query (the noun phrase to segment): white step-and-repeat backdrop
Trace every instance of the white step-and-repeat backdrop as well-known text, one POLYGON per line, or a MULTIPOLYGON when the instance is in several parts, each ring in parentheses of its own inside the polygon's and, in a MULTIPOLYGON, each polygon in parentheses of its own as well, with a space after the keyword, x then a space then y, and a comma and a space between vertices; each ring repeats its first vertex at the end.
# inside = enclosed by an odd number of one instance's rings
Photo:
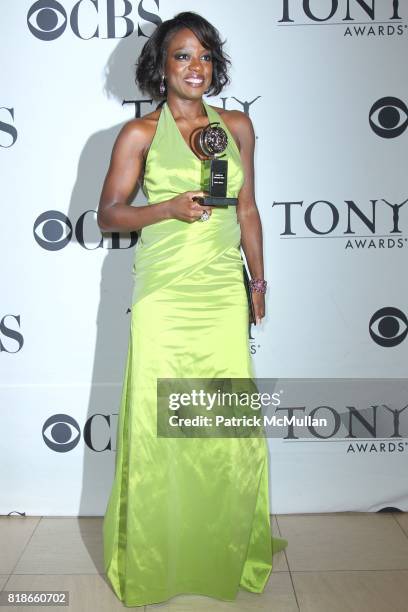
MULTIPOLYGON (((113 476, 117 417, 129 333, 133 253, 137 235, 101 235, 96 224, 96 208, 114 140, 124 122, 154 109, 151 99, 136 90, 132 73, 141 48, 158 23, 184 9, 201 13, 220 30, 233 64, 230 87, 208 103, 248 112, 256 129, 256 193, 263 224, 266 277, 269 281, 267 315, 260 329, 251 327, 249 342, 258 377, 286 379, 362 379, 354 397, 350 389, 337 397, 347 432, 323 439, 309 430, 308 436, 269 439, 271 454, 271 501, 273 513, 356 511, 375 511, 389 507, 408 510, 407 441, 408 290, 406 281, 407 257, 408 197, 406 177, 408 145, 408 82, 404 75, 408 53, 408 4, 397 0, 234 0, 229 2, 189 0, 23 0, 13 3, 0 1, 1 80, 0 113, 2 285, 0 323, 1 452, 0 513, 23 512, 29 515, 103 515, 113 476), (361 410, 362 419, 346 425, 351 406, 361 410), (364 396, 372 381, 378 392, 364 396)), ((319 396, 313 406, 328 411, 329 398, 319 396)))

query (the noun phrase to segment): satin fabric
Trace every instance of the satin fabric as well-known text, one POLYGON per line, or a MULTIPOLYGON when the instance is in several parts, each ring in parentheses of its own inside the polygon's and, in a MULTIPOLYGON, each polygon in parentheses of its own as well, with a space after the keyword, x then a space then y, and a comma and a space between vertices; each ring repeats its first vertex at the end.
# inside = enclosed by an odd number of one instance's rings
MULTIPOLYGON (((142 228, 136 247, 133 270, 134 282, 129 343, 118 422, 115 475, 103 522, 104 561, 106 576, 119 599, 127 606, 138 606, 165 601, 178 594, 201 594, 228 601, 235 599, 240 588, 257 593, 262 593, 272 568, 272 554, 284 548, 288 541, 271 535, 268 484, 268 452, 265 438, 157 438, 157 378, 252 378, 254 374, 248 347, 248 307, 242 273, 242 260, 240 252, 240 227, 235 206, 214 209, 209 221, 191 223, 170 219, 142 228)), ((185 142, 166 102, 162 109, 145 167, 144 188, 149 204, 161 202, 186 191, 202 189, 202 164, 185 142)), ((228 134, 228 197, 237 197, 244 179, 240 154, 233 137, 217 112, 204 102, 209 121, 219 121, 228 134)))

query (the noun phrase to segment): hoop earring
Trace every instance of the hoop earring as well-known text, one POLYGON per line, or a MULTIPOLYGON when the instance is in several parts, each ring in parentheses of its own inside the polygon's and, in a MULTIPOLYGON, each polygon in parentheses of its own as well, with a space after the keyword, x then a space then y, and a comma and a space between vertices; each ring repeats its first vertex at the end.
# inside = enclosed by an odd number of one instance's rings
POLYGON ((161 84, 160 82, 159 91, 161 96, 164 96, 165 92, 166 92, 165 79, 164 75, 162 75, 161 84))

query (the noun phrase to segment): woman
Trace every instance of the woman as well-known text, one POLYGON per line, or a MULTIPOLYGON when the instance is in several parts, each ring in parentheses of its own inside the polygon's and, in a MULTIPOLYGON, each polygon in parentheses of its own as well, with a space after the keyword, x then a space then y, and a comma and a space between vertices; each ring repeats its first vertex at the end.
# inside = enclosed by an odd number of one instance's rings
POLYGON ((257 323, 265 316, 261 224, 255 201, 253 164, 254 134, 250 119, 244 113, 212 107, 203 101, 203 93, 217 95, 228 82, 226 57, 217 30, 199 15, 187 11, 161 24, 143 47, 135 77, 140 89, 163 101, 154 112, 125 124, 116 141, 101 197, 97 220, 102 231, 140 231, 134 259, 134 286, 129 347, 119 417, 115 477, 104 520, 104 549, 106 574, 117 596, 129 607, 161 602, 181 593, 201 594, 229 601, 234 600, 240 587, 256 593, 262 592, 272 569, 272 553, 285 547, 288 541, 270 536, 267 447, 264 437, 206 437, 159 437, 156 388, 158 378, 211 379, 226 377, 249 379, 254 376, 248 348, 248 306, 243 279, 240 243, 244 250, 253 281, 251 286, 257 323), (202 183, 203 156, 197 146, 196 133, 215 120, 227 133, 228 186, 227 197, 238 198, 238 205, 214 207, 202 204, 205 193, 202 183), (147 206, 131 207, 127 202, 139 181, 148 199, 147 206))

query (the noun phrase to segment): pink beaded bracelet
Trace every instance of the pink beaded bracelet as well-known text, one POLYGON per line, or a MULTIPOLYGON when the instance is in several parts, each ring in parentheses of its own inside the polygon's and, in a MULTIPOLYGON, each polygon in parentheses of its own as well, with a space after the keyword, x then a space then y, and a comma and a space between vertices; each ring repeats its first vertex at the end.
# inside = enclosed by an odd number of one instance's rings
POLYGON ((263 279, 251 279, 249 283, 251 290, 256 292, 263 293, 265 294, 266 292, 267 285, 267 281, 263 279))

